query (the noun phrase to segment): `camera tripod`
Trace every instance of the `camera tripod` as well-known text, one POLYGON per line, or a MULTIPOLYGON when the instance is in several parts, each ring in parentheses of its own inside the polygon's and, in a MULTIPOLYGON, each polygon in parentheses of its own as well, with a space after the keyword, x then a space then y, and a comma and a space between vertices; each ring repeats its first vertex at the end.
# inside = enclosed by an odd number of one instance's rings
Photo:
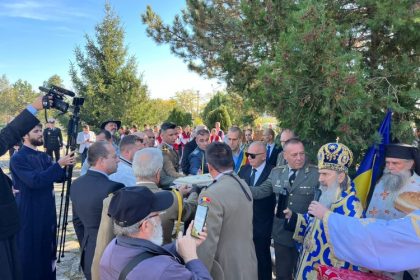
MULTIPOLYGON (((65 180, 62 185, 60 208, 57 225, 57 233, 56 240, 58 248, 57 253, 57 263, 61 262, 61 257, 64 257, 64 249, 66 237, 66 233, 68 222, 68 215, 70 199, 70 192, 72 181, 73 170, 73 166, 65 166, 65 180)), ((68 123, 68 137, 66 147, 66 155, 73 153, 76 149, 76 141, 80 119, 79 115, 80 113, 80 109, 84 102, 84 99, 75 97, 73 100, 73 112, 70 119, 68 123)))

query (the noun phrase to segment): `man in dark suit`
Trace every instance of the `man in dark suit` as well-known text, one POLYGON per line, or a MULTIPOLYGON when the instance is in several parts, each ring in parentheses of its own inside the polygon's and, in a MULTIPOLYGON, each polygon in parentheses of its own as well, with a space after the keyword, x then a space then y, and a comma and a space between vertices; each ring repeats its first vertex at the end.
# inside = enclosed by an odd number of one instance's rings
POLYGON ((62 134, 60 129, 55 127, 55 119, 49 117, 47 125, 48 127, 44 129, 43 135, 44 143, 44 148, 46 149, 46 153, 54 160, 54 157, 56 162, 60 159, 60 150, 63 145, 63 141, 62 134))
MULTIPOLYGON (((9 177, 0 169, 0 256, 0 279, 21 279, 20 263, 18 259, 16 243, 16 235, 19 229, 19 219, 18 210, 12 190, 12 183, 9 177)), ((0 156, 5 153, 12 147, 21 140, 21 138, 31 130, 39 121, 35 116, 38 110, 42 110, 42 97, 38 97, 35 101, 24 110, 0 132, 0 156)))
POLYGON ((291 280, 294 268, 296 264, 298 255, 293 238, 293 233, 284 229, 283 226, 285 220, 283 212, 286 207, 297 213, 306 213, 309 205, 314 197, 314 191, 318 184, 319 175, 317 166, 307 164, 304 146, 301 140, 294 138, 287 141, 284 146, 284 156, 289 164, 273 168, 266 181, 261 184, 258 188, 250 188, 254 199, 260 199, 272 195, 273 192, 278 193, 278 201, 276 213, 274 218, 272 236, 274 243, 276 262, 276 279, 283 280, 291 280))
MULTIPOLYGON (((275 203, 275 195, 274 193, 265 198, 253 201, 253 239, 255 247, 258 264, 258 280, 272 280, 272 275, 271 256, 270 249, 275 203)), ((262 142, 259 141, 251 143, 245 155, 248 157, 249 163, 242 168, 239 173, 239 177, 246 181, 251 188, 256 188, 267 179, 273 167, 272 165, 266 164, 266 145, 262 142)))
POLYGON ((269 165, 276 166, 277 159, 278 155, 281 151, 281 148, 277 147, 275 143, 274 144, 275 134, 273 130, 274 129, 268 128, 264 130, 263 135, 263 140, 266 145, 266 161, 269 165))
POLYGON ((103 200, 111 193, 123 187, 123 184, 109 180, 108 175, 116 172, 119 159, 113 147, 109 142, 99 141, 91 145, 88 151, 88 160, 91 167, 86 174, 80 177, 73 182, 70 194, 72 202, 73 212, 73 223, 80 246, 81 250, 81 265, 86 278, 89 280, 91 279, 91 267, 95 250, 97 235, 101 219, 101 215, 103 204, 103 200))

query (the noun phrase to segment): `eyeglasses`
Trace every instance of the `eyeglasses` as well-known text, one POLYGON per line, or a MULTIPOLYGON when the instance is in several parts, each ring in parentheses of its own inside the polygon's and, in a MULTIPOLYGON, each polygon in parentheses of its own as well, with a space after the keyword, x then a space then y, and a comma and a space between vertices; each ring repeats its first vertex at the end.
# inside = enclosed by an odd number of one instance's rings
POLYGON ((255 159, 257 155, 265 154, 263 153, 259 153, 255 154, 246 152, 246 154, 245 152, 246 157, 251 157, 251 159, 255 159))
POLYGON ((151 219, 152 218, 156 217, 165 213, 167 211, 160 211, 162 212, 158 212, 152 215, 148 216, 142 220, 139 226, 139 227, 146 221, 151 219))
POLYGON ((142 138, 138 138, 135 140, 141 143, 145 142, 144 141, 144 139, 142 138))

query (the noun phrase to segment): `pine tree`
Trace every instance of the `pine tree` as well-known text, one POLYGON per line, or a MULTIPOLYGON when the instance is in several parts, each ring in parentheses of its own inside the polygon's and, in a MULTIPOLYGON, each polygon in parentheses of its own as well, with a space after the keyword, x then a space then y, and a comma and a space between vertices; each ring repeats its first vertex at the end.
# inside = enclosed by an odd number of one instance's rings
POLYGON ((86 44, 83 52, 79 46, 75 50, 75 58, 76 62, 71 64, 70 73, 73 84, 80 96, 86 99, 81 111, 81 118, 84 122, 97 127, 106 119, 118 119, 125 123, 144 123, 147 113, 148 96, 147 89, 141 78, 137 73, 137 64, 134 56, 128 56, 128 51, 124 44, 124 31, 121 25, 119 18, 112 9, 110 5, 106 2, 105 9, 105 16, 102 22, 95 27, 96 33, 94 39, 86 35, 86 44))

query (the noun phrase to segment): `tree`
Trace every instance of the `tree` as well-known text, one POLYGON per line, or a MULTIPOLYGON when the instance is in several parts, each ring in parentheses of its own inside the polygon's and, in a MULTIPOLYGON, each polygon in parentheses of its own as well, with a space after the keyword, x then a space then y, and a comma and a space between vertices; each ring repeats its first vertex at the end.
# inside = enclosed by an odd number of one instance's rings
POLYGON ((11 85, 4 74, 0 79, 0 123, 4 124, 10 121, 12 117, 16 116, 19 112, 23 110, 27 104, 32 103, 38 94, 33 90, 31 85, 26 81, 20 79, 11 85))
POLYGON ((184 127, 188 125, 192 125, 192 117, 191 113, 185 112, 175 107, 171 110, 167 119, 166 122, 172 122, 179 126, 180 126, 184 127))
POLYGON ((304 0, 300 1, 241 1, 219 0, 207 1, 189 0, 185 9, 175 17, 173 24, 164 24, 159 16, 149 7, 142 17, 149 35, 159 44, 169 44, 173 53, 184 59, 191 69, 206 77, 218 77, 225 80, 228 86, 228 92, 236 92, 261 112, 267 111, 282 121, 282 125, 295 129, 300 136, 311 142, 310 149, 313 154, 325 142, 335 140, 337 136, 352 148, 358 162, 363 151, 375 137, 374 133, 388 108, 393 108, 393 134, 401 140, 408 142, 411 136, 410 123, 419 121, 418 54, 420 35, 419 9, 415 0, 351 1, 304 0))
POLYGON ((205 102, 200 96, 199 92, 194 90, 189 89, 191 90, 186 90, 180 91, 175 93, 174 97, 171 97, 171 100, 173 100, 176 102, 176 106, 182 111, 190 113, 194 119, 195 118, 198 117, 200 113, 205 102))
MULTIPOLYGON (((253 125, 255 120, 258 118, 258 113, 239 95, 233 92, 229 93, 225 92, 217 92, 209 101, 203 109, 202 116, 206 123, 209 123, 208 118, 209 113, 214 110, 218 108, 222 105, 224 105, 230 117, 231 123, 238 126, 253 125)), ((209 126, 213 128, 214 123, 209 126)))
POLYGON ((231 119, 229 114, 225 105, 222 105, 212 111, 209 112, 206 119, 206 123, 205 123, 208 128, 213 128, 215 123, 216 122, 220 122, 220 126, 223 131, 227 131, 232 125, 231 119))
POLYGON ((75 58, 76 62, 71 64, 70 73, 73 84, 80 96, 85 98, 85 103, 81 111, 81 119, 87 123, 94 126, 99 126, 101 122, 107 119, 119 119, 124 123, 144 123, 148 115, 148 94, 146 85, 142 82, 142 77, 137 74, 137 64, 134 56, 128 56, 128 49, 124 45, 124 31, 121 25, 119 17, 115 14, 110 5, 106 2, 105 7, 105 16, 102 22, 95 26, 96 34, 94 39, 85 34, 86 42, 84 53, 80 47, 75 48, 75 58))

